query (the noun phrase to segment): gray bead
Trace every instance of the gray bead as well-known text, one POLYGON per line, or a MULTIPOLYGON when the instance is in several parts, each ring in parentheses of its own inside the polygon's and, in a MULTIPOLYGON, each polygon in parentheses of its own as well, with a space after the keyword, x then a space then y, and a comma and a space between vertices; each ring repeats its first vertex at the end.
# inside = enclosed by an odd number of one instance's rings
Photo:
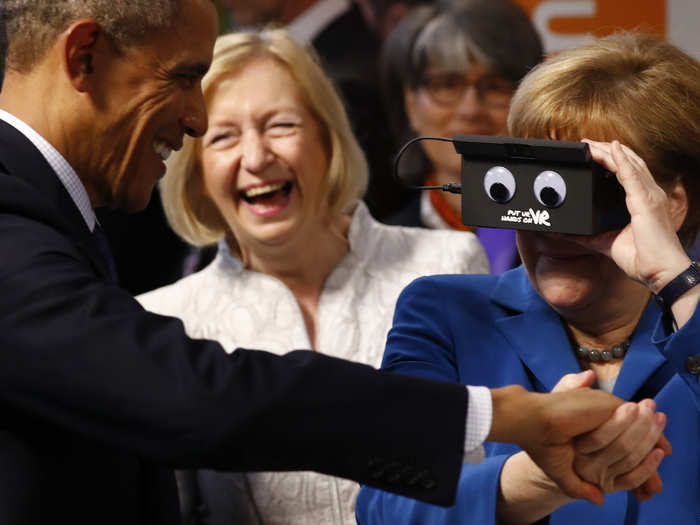
POLYGON ((593 362, 605 361, 606 362, 611 360, 614 358, 623 358, 625 355, 630 345, 629 341, 625 341, 608 349, 592 349, 582 345, 579 345, 575 350, 577 357, 582 360, 587 360, 593 362))
POLYGON ((626 351, 626 349, 624 345, 615 345, 612 349, 612 355, 616 358, 621 358, 625 355, 626 351))

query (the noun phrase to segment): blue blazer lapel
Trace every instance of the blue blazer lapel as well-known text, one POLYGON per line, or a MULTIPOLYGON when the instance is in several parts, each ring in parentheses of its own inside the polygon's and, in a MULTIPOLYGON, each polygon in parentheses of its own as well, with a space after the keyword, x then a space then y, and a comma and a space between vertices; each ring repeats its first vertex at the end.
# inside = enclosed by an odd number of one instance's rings
POLYGON ((510 343, 528 369, 541 384, 540 388, 545 391, 550 391, 564 374, 581 371, 576 359, 564 327, 557 313, 541 298, 530 284, 525 271, 521 268, 504 274, 493 291, 492 300, 506 310, 505 315, 496 321, 496 325, 510 343))
POLYGON ((665 364, 666 360, 651 341, 651 336, 658 320, 660 313, 654 301, 649 301, 632 336, 631 345, 624 359, 622 367, 612 393, 623 399, 632 399, 638 391, 658 368, 665 364))

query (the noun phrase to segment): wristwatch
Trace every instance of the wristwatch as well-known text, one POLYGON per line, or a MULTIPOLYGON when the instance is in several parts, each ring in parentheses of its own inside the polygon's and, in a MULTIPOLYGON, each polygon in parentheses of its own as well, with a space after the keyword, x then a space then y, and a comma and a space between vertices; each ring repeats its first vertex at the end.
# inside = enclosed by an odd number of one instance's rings
POLYGON ((687 291, 700 283, 700 263, 693 261, 688 268, 673 279, 660 290, 659 293, 654 295, 655 300, 662 311, 666 312, 670 311, 672 304, 682 295, 687 291))

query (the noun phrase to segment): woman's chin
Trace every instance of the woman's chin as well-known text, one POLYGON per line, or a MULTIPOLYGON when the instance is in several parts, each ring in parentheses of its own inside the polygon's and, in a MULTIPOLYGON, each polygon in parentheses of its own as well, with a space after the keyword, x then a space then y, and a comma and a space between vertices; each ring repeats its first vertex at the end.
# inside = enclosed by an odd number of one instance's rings
POLYGON ((569 312, 581 311, 594 303, 592 291, 590 288, 569 286, 552 286, 548 285, 540 289, 540 294, 543 298, 553 309, 562 314, 569 312))
POLYGON ((557 311, 580 310, 590 305, 595 299, 597 289, 602 283, 600 276, 590 275, 596 271, 589 267, 584 269, 589 271, 570 273, 560 264, 555 268, 547 268, 548 265, 538 266, 535 276, 536 288, 543 299, 557 311))
POLYGON ((262 228, 261 227, 257 233, 256 231, 255 239, 257 243, 270 247, 277 246, 283 246, 290 241, 294 237, 292 228, 287 224, 277 224, 262 228))

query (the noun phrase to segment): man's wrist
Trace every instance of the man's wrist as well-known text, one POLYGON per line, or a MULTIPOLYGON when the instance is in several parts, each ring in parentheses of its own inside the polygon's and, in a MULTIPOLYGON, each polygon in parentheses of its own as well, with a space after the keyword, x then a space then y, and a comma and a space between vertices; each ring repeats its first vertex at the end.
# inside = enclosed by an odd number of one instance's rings
POLYGON ((491 427, 492 419, 492 402, 490 390, 482 386, 473 386, 469 385, 467 389, 469 393, 465 433, 464 454, 463 463, 479 463, 483 461, 485 455, 483 443, 486 439, 491 427))
POLYGON ((487 441, 521 443, 529 440, 526 431, 538 427, 531 419, 535 413, 533 394, 519 385, 491 389, 492 403, 492 420, 491 429, 487 437, 487 441), (522 424, 528 420, 530 424, 522 424))

